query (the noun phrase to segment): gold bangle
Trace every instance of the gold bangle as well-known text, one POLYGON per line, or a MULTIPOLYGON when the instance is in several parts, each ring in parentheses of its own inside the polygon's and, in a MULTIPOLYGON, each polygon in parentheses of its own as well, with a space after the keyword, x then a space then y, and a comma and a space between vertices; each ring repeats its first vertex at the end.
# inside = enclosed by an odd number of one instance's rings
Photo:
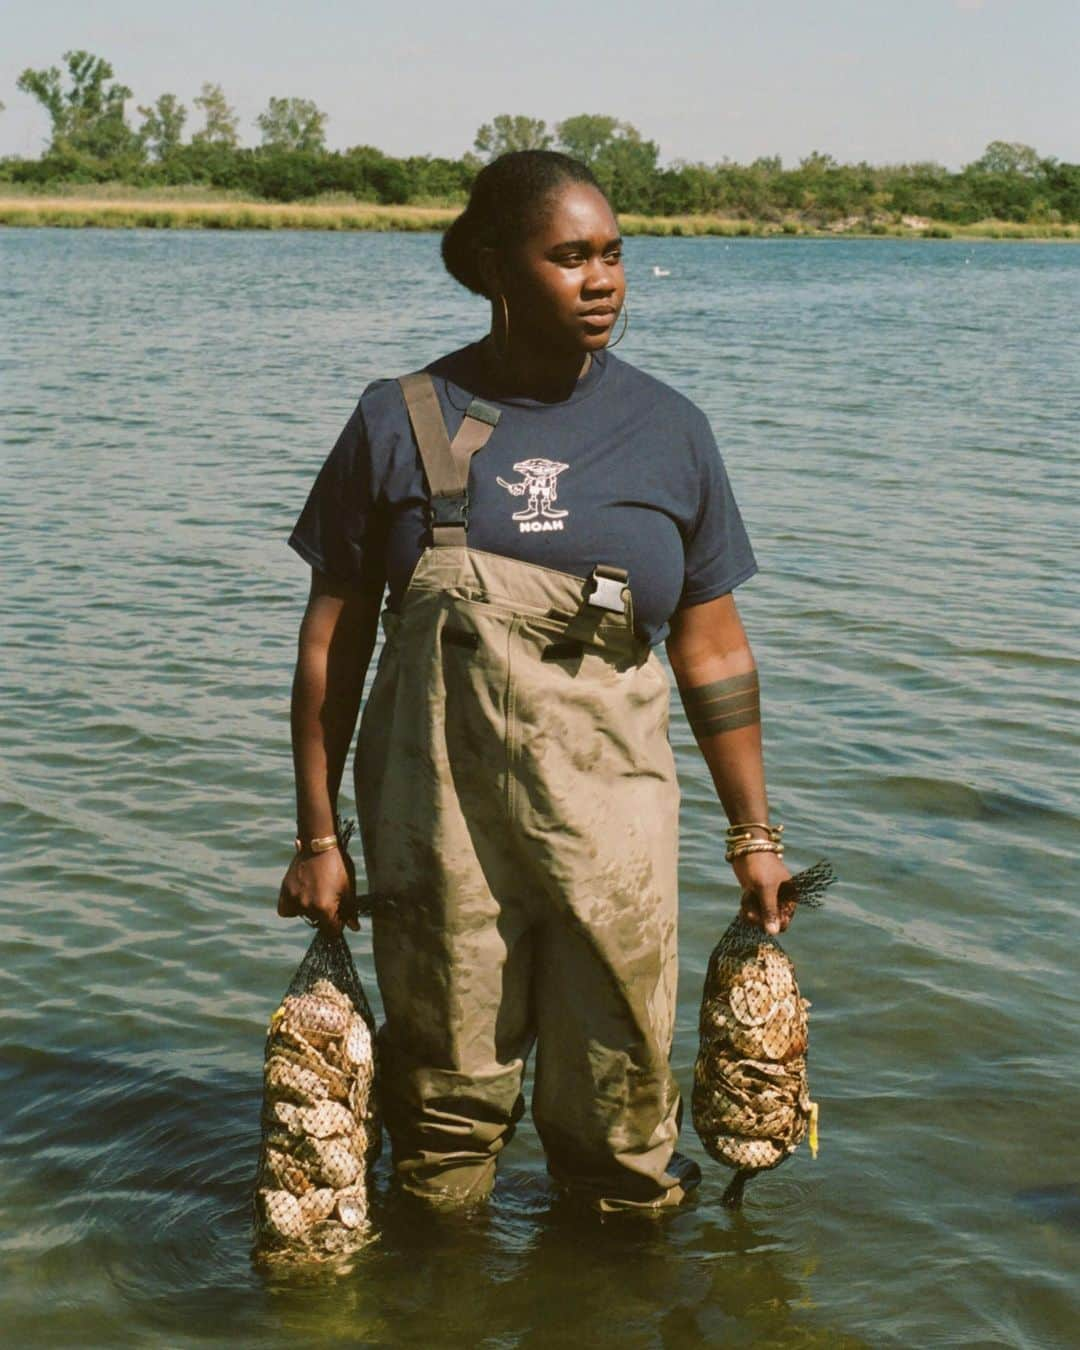
POLYGON ((784 826, 780 824, 773 826, 766 822, 749 822, 740 824, 732 824, 727 827, 726 834, 729 838, 742 837, 741 832, 756 829, 765 830, 774 842, 779 842, 778 836, 783 833, 784 826))
POLYGON ((725 861, 731 862, 737 858, 754 853, 767 852, 772 853, 779 857, 783 857, 784 849, 783 845, 771 841, 759 840, 754 840, 749 842, 732 846, 725 852, 725 861))
MULTIPOLYGON (((308 851, 313 854, 318 854, 339 847, 339 841, 336 833, 331 835, 311 839, 306 846, 308 851)), ((305 845, 303 840, 298 836, 294 839, 295 850, 298 855, 304 851, 305 845)))

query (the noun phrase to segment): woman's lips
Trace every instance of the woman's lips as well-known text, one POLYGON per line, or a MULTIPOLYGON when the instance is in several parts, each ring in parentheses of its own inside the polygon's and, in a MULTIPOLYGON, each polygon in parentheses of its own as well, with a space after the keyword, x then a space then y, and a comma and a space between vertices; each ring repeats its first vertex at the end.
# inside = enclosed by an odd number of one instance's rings
POLYGON ((611 325, 615 316, 615 310, 605 310, 588 312, 581 315, 583 323, 595 327, 607 327, 611 325))

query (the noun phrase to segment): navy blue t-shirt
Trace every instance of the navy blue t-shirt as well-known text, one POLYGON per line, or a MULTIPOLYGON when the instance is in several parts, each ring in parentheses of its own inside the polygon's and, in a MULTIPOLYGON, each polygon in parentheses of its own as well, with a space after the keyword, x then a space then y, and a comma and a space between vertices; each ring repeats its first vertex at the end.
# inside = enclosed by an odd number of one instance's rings
MULTIPOLYGON (((686 397, 603 349, 564 401, 551 403, 525 398, 493 398, 485 387, 477 342, 428 365, 451 438, 474 394, 496 405, 503 415, 485 447, 473 457, 470 468, 468 546, 586 578, 598 562, 627 569, 639 634, 653 645, 665 638, 673 611, 726 593, 756 572, 757 565, 707 417, 686 397)), ((388 607, 396 610, 421 552, 429 543, 426 483, 398 381, 384 378, 369 385, 321 468, 287 542, 313 567, 344 583, 379 593, 389 584, 388 607)))

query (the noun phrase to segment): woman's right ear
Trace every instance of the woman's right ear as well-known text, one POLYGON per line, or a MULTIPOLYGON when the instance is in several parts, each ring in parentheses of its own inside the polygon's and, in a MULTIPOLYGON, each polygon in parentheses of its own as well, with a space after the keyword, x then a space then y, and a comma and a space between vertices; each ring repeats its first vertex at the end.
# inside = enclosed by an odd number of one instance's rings
POLYGON ((502 292, 503 288, 500 273, 499 262, 496 249, 490 246, 485 246, 478 249, 476 255, 478 272, 483 283, 485 295, 494 301, 502 292))

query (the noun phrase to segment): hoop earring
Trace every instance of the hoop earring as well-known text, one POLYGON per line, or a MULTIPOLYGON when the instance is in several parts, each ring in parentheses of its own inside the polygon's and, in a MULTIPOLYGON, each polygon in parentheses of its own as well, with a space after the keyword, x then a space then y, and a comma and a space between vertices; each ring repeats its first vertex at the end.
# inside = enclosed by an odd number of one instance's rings
POLYGON ((510 322, 507 302, 504 295, 500 293, 498 298, 502 306, 504 337, 501 351, 499 350, 493 326, 490 334, 492 354, 498 362, 502 362, 508 353, 510 342, 510 322))
POLYGON ((609 349, 622 341, 626 334, 628 326, 628 308, 624 301, 621 312, 623 320, 623 326, 618 338, 608 343, 607 348, 609 349))

